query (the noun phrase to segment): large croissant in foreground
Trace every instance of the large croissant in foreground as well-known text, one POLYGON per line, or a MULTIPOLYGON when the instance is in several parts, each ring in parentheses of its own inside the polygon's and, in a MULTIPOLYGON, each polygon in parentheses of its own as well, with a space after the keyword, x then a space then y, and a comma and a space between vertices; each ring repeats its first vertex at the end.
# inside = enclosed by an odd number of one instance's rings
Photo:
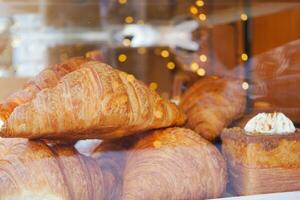
POLYGON ((77 140, 89 138, 112 139, 151 129, 178 125, 182 125, 185 121, 185 116, 174 104, 167 100, 163 99, 155 92, 151 90, 145 85, 124 72, 119 71, 105 64, 94 61, 83 64, 81 68, 66 75, 60 81, 55 87, 44 89, 31 101, 25 104, 16 107, 3 126, 0 132, 2 137, 16 137, 77 140))
POLYGON ((228 79, 212 76, 208 76, 198 81, 183 94, 181 101, 181 106, 187 115, 188 119, 187 122, 187 126, 205 138, 211 141, 220 135, 221 131, 233 121, 237 119, 242 116, 245 110, 246 106, 246 96, 245 92, 242 87, 242 83, 239 81, 228 79))
POLYGON ((92 51, 87 53, 86 57, 75 57, 67 60, 61 64, 57 64, 49 67, 45 69, 41 72, 34 78, 26 83, 23 88, 10 96, 6 99, 0 103, 0 119, 6 120, 16 107, 31 101, 34 97, 35 98, 37 93, 46 88, 51 88, 57 85, 62 77, 63 77, 67 74, 80 68, 82 64, 92 60, 96 60, 100 58, 97 57, 97 51, 92 51))
POLYGON ((28 141, 25 139, 0 139, 0 200, 36 200, 45 199, 80 200, 84 199, 89 200, 96 200, 107 199, 104 192, 104 174, 94 159, 82 155, 76 152, 74 148, 66 146, 47 146, 44 142, 34 141, 28 141))
POLYGON ((188 129, 180 128, 169 128, 167 129, 157 130, 140 140, 129 150, 124 175, 123 200, 141 200, 154 199, 158 200, 197 199, 215 198, 221 195, 225 188, 227 179, 226 165, 224 159, 215 147, 196 133, 188 129))

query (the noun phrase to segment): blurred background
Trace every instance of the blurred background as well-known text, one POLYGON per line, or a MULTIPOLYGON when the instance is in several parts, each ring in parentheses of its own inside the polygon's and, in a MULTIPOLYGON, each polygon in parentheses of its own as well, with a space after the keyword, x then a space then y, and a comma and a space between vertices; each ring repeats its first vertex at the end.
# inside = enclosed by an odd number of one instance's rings
POLYGON ((182 92, 196 80, 204 76, 211 75, 224 76, 244 80, 241 86, 248 92, 248 113, 263 110, 281 111, 285 113, 296 122, 300 124, 300 96, 297 91, 300 85, 300 2, 291 0, 281 1, 259 0, 159 0, 0 0, 0 100, 14 91, 27 80, 38 73, 47 66, 62 62, 71 57, 84 55, 89 51, 96 50, 100 52, 102 61, 131 74, 144 81, 151 89, 156 90, 163 96, 167 98, 179 99, 182 92))

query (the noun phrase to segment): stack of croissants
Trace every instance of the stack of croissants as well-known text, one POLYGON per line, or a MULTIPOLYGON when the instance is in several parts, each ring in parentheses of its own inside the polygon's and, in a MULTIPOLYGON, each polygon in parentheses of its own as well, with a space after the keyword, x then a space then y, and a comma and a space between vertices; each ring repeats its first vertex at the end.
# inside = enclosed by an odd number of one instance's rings
POLYGON ((28 199, 77 200, 123 199, 128 200, 155 199, 199 199, 216 198, 222 195, 226 187, 227 179, 226 162, 217 148, 211 142, 220 135, 221 130, 243 114, 245 107, 245 95, 239 83, 234 80, 211 76, 200 79, 184 93, 178 106, 159 95, 133 76, 98 61, 91 56, 72 58, 61 64, 48 67, 30 81, 20 90, 2 101, 0 107, 0 200, 28 199), (75 142, 86 139, 100 139, 101 143, 91 147, 92 151, 84 154, 74 147, 75 142))

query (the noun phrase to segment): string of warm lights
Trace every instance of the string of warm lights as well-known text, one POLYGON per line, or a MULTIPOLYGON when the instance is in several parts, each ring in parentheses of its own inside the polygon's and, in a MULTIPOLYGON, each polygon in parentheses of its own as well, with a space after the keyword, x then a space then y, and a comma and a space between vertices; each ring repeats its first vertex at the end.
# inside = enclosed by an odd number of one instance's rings
MULTIPOLYGON (((166 59, 170 57, 170 53, 169 51, 165 49, 155 48, 154 50, 154 54, 161 57, 166 59)), ((121 63, 123 63, 127 61, 127 57, 126 54, 122 53, 118 55, 118 61, 121 63)), ((168 61, 166 65, 166 68, 169 70, 174 70, 176 66, 175 62, 171 61, 168 61)), ((139 47, 141 48, 137 48, 137 53, 141 55, 144 55, 147 51, 148 50, 144 47, 139 47)), ((158 83, 156 82, 150 82, 149 87, 149 88, 153 90, 157 90, 158 88, 158 83)), ((127 79, 128 81, 132 81, 134 80, 134 76, 130 74, 127 75, 127 79)), ((125 46, 127 45, 124 45, 125 39, 123 41, 123 45, 125 46)))
MULTIPOLYGON (((194 14, 192 15, 197 15, 199 20, 201 21, 205 21, 207 18, 206 13, 205 15, 202 11, 200 14, 199 8, 200 10, 205 4, 203 0, 197 0, 196 2, 195 0, 195 5, 191 5, 189 9, 190 13, 194 14)), ((206 71, 204 68, 200 67, 198 63, 196 62, 192 62, 190 65, 190 69, 194 72, 200 76, 204 76, 206 75, 206 71)), ((171 53, 167 50, 161 50, 157 48, 154 51, 155 54, 160 56, 163 58, 169 58, 170 54, 171 53)), ((169 61, 166 65, 167 69, 171 70, 175 69, 176 66, 174 62, 173 61, 169 61)), ((206 55, 204 54, 200 54, 199 57, 200 62, 204 63, 207 62, 208 59, 206 55)), ((151 82, 149 86, 151 88, 155 90, 158 86, 155 82, 151 82)), ((142 54, 141 50, 138 49, 138 53, 141 54, 142 54)))
MULTIPOLYGON (((196 0, 193 5, 192 4, 189 8, 189 12, 194 16, 197 17, 198 20, 203 21, 207 20, 207 16, 206 15, 203 11, 204 5, 205 7, 205 2, 202 0, 196 0)), ((206 72, 204 68, 200 66, 197 62, 192 62, 189 67, 191 71, 195 72, 197 75, 201 76, 205 76, 206 72)), ((208 59, 206 55, 204 54, 200 54, 199 56, 199 60, 202 64, 203 63, 207 62, 208 59)))
POLYGON ((168 50, 162 50, 161 52, 161 56, 164 58, 168 58, 169 56, 170 55, 168 50))
POLYGON ((240 16, 240 19, 243 21, 247 21, 248 19, 248 17, 246 13, 242 13, 240 16))
POLYGON ((206 62, 207 60, 207 56, 203 54, 202 53, 199 57, 200 61, 202 62, 206 62))
POLYGON ((249 84, 247 82, 243 82, 242 84, 242 88, 245 90, 248 90, 249 88, 249 84))
POLYGON ((127 56, 124 54, 120 54, 118 57, 119 62, 123 63, 124 62, 127 60, 127 56))
MULTIPOLYGON (((245 13, 241 13, 240 15, 240 19, 243 21, 247 21, 248 19, 248 15, 245 13)), ((242 53, 240 57, 242 61, 246 62, 248 59, 248 55, 246 53, 242 53)))
POLYGON ((192 4, 189 8, 190 13, 195 16, 197 16, 200 21, 205 21, 207 18, 206 14, 202 12, 202 8, 203 8, 205 4, 203 0, 196 0, 193 6, 192 4))
POLYGON ((194 62, 192 62, 190 66, 190 69, 194 72, 196 72, 199 68, 199 67, 198 63, 194 62))
MULTIPOLYGON (((205 2, 202 0, 196 0, 194 5, 190 6, 189 11, 199 19, 197 20, 203 21, 207 20, 207 16, 206 15, 203 11, 203 7, 205 6, 205 2)), ((200 67, 198 63, 193 61, 190 65, 191 70, 200 76, 205 76, 206 72, 204 68, 200 67)), ((154 51, 155 55, 159 56, 165 59, 169 59, 170 58, 170 54, 169 50, 156 48, 154 51)), ((137 20, 132 16, 129 15, 124 17, 124 22, 125 24, 129 24, 136 23, 142 25, 145 23, 142 19, 137 20)), ((176 63, 170 60, 166 63, 166 68, 169 70, 174 70, 176 67, 176 63)), ((121 64, 127 61, 127 56, 123 53, 118 55, 118 60, 121 64)), ((199 57, 199 62, 203 63, 207 62, 208 58, 205 54, 200 54, 199 57)), ((128 47, 131 45, 131 40, 125 37, 122 41, 123 46, 128 47)), ((157 90, 158 86, 158 83, 154 82, 150 82, 149 87, 149 88, 153 90, 157 90)), ((137 53, 141 55, 143 55, 147 52, 146 48, 140 47, 142 48, 137 48, 137 53)), ((119 4, 124 5, 128 3, 128 0, 118 0, 119 4)), ((132 75, 128 75, 127 78, 129 80, 134 80, 134 76, 132 75)))
MULTIPOLYGON (((240 55, 240 59, 244 62, 247 62, 249 58, 247 54, 248 53, 243 53, 240 55)), ((241 13, 240 16, 241 21, 245 22, 246 21, 248 20, 248 15, 245 13, 241 13)), ((248 90, 249 88, 249 82, 248 84, 245 80, 242 84, 242 88, 245 90, 248 90)))
POLYGON ((130 24, 134 22, 134 18, 131 16, 126 16, 124 20, 126 22, 124 23, 130 24))
POLYGON ((201 14, 200 13, 198 17, 201 21, 205 21, 207 17, 206 16, 206 15, 202 13, 201 14))
POLYGON ((123 39, 122 43, 125 47, 129 47, 131 44, 131 40, 127 38, 123 39))
POLYGON ((202 0, 198 0, 194 3, 199 7, 203 7, 204 5, 204 1, 202 0))
POLYGON ((243 61, 247 61, 248 59, 248 55, 246 53, 242 53, 241 56, 241 60, 243 61))
POLYGON ((167 63, 167 67, 169 70, 173 70, 175 67, 175 63, 171 61, 167 63))
MULTIPOLYGON (((133 17, 129 15, 128 17, 127 15, 124 19, 124 21, 126 24, 130 24, 134 22, 135 21, 134 17, 133 17)), ((128 3, 128 0, 118 0, 119 4, 123 6, 124 5, 128 3)), ((140 25, 144 25, 145 24, 144 20, 140 19, 135 22, 140 25)))
POLYGON ((155 82, 151 82, 149 85, 149 88, 155 91, 156 89, 157 91, 158 86, 159 85, 155 82))
POLYGON ((200 76, 205 76, 206 72, 204 68, 200 68, 197 70, 197 74, 200 76))
POLYGON ((206 72, 206 70, 204 68, 200 67, 198 63, 197 62, 193 62, 190 64, 190 68, 193 72, 197 73, 197 75, 201 76, 205 76, 206 72))
POLYGON ((199 13, 197 12, 199 12, 197 7, 193 5, 193 6, 190 7, 190 10, 191 14, 195 15, 199 13))

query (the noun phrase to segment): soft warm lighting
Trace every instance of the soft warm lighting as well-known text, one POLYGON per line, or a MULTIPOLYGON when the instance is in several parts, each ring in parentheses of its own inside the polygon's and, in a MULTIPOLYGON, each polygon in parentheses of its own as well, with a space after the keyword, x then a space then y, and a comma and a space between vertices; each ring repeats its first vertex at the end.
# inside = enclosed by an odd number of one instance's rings
POLYGON ((201 21, 205 21, 207 19, 206 15, 202 13, 203 14, 201 14, 198 16, 201 21))
POLYGON ((240 15, 240 17, 242 21, 246 21, 248 18, 247 14, 243 13, 240 15))
POLYGON ((132 16, 128 16, 125 18, 125 22, 129 24, 133 22, 134 20, 132 16))
POLYGON ((175 63, 171 61, 167 63, 167 68, 171 70, 173 70, 175 67, 175 63))
POLYGON ((203 54, 199 56, 200 61, 202 62, 206 62, 207 60, 207 56, 203 54))
POLYGON ((161 55, 164 59, 165 58, 169 57, 169 51, 165 50, 161 51, 161 55))
POLYGON ((244 54, 241 54, 241 58, 243 61, 247 61, 248 59, 248 55, 246 53, 242 53, 244 54))
POLYGON ((200 67, 197 71, 197 74, 200 76, 204 76, 206 73, 205 69, 201 68, 200 67))
POLYGON ((190 12, 195 15, 198 14, 198 10, 197 7, 193 6, 190 7, 190 12))
POLYGON ((193 62, 190 66, 191 70, 193 71, 197 71, 199 67, 199 65, 197 63, 193 62))
POLYGON ((247 82, 243 82, 242 84, 242 88, 245 90, 248 90, 249 88, 249 84, 247 82))
POLYGON ((127 76, 127 80, 131 82, 135 80, 135 78, 132 74, 128 74, 127 76))
POLYGON ((119 3, 122 4, 126 4, 127 2, 127 0, 119 0, 119 3))
POLYGON ((202 0, 197 0, 195 3, 196 5, 200 7, 204 6, 204 1, 202 0))
POLYGON ((120 54, 118 57, 119 62, 125 62, 127 60, 127 56, 124 54, 120 54))
POLYGON ((149 84, 149 88, 153 90, 156 90, 158 88, 158 84, 156 82, 152 82, 149 84))
POLYGON ((144 20, 139 20, 138 19, 137 24, 142 25, 144 25, 144 20))
POLYGON ((125 40, 124 38, 122 42, 124 46, 130 46, 131 44, 131 40, 126 38, 125 40))
POLYGON ((142 47, 137 49, 138 54, 142 55, 146 53, 146 48, 142 47))

